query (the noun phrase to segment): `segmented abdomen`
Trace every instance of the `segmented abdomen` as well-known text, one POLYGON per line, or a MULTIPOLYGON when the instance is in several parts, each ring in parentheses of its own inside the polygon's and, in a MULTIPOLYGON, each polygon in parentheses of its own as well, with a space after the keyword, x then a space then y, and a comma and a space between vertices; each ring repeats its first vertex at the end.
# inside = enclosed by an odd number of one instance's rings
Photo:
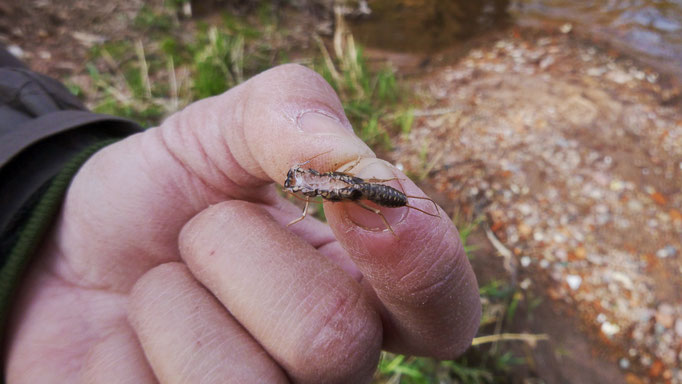
POLYGON ((349 187, 326 191, 320 191, 320 195, 325 199, 333 202, 344 201, 355 201, 363 198, 362 191, 354 187, 349 187))
POLYGON ((368 183, 364 183, 357 186, 362 190, 363 198, 371 201, 379 205, 387 207, 400 207, 408 204, 408 200, 405 194, 394 188, 383 184, 368 183))

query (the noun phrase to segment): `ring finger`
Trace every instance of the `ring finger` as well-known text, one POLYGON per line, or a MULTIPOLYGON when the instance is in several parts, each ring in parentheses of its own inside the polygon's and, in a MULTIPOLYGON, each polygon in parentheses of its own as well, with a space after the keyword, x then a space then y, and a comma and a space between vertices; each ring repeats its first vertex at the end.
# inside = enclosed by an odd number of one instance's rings
POLYGON ((193 278, 186 267, 180 263, 167 263, 150 270, 136 283, 132 291, 129 318, 155 376, 163 383, 238 383, 259 381, 277 383, 289 382, 284 373, 262 348, 239 324, 212 295, 193 278))

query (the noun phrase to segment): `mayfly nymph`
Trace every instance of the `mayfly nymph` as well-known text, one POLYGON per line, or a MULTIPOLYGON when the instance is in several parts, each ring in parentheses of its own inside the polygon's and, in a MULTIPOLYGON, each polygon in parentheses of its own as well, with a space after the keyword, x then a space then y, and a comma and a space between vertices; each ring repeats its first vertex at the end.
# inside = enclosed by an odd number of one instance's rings
POLYGON ((310 199, 318 196, 325 200, 333 202, 351 201, 363 208, 379 215, 388 230, 395 235, 395 233, 381 211, 365 204, 360 200, 367 200, 379 205, 392 208, 401 207, 411 208, 431 216, 439 217, 438 208, 433 200, 426 197, 410 196, 390 186, 379 183, 397 179, 398 178, 382 179, 373 178, 365 179, 347 173, 359 163, 360 159, 356 160, 350 167, 342 172, 337 171, 327 172, 322 172, 312 169, 302 167, 313 159, 329 152, 324 152, 302 163, 297 164, 290 168, 284 183, 284 190, 292 194, 299 193, 305 196, 305 205, 302 215, 288 224, 288 226, 298 223, 306 217, 309 205, 310 199), (433 203, 437 214, 430 213, 409 204, 409 198, 429 200, 433 203))

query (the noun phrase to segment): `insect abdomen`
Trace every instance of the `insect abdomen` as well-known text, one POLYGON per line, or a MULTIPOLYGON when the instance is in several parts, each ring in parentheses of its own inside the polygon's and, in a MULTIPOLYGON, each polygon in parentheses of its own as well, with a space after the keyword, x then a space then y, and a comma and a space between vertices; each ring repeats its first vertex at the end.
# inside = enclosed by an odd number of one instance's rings
POLYGON ((399 207, 407 205, 408 203, 407 197, 403 193, 396 189, 387 185, 370 183, 366 183, 362 187, 364 198, 382 206, 389 207, 399 207))
POLYGON ((344 201, 354 201, 358 200, 362 198, 362 193, 359 189, 351 187, 346 188, 342 188, 334 190, 324 191, 319 191, 319 195, 325 199, 333 202, 344 201))

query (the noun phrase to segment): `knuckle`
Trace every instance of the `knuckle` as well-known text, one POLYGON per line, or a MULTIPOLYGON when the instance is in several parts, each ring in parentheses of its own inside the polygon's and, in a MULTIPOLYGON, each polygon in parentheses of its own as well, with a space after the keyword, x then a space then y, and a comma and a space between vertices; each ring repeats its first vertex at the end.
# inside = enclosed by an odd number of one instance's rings
POLYGON ((301 343, 301 348, 296 354, 299 358, 295 366, 315 370, 304 372, 304 382, 359 382, 368 381, 376 367, 380 353, 382 337, 382 332, 378 316, 366 303, 362 294, 358 292, 348 296, 338 295, 327 298, 325 303, 317 304, 323 308, 317 315, 311 317, 311 322, 317 325, 308 327, 303 338, 306 342, 301 343))
POLYGON ((284 76, 284 78, 291 78, 297 81, 307 79, 323 79, 318 73, 311 69, 305 66, 298 64, 292 63, 288 63, 277 66, 266 72, 274 77, 281 78, 284 76))
POLYGON ((230 200, 213 205, 207 208, 194 217, 184 225, 180 232, 178 240, 178 244, 181 256, 186 261, 195 259, 203 254, 200 250, 211 246, 210 242, 216 239, 209 234, 214 233, 217 226, 222 231, 228 231, 234 227, 234 223, 243 221, 243 218, 262 214, 265 210, 255 204, 237 200, 230 200))
POLYGON ((288 93, 292 95, 297 95, 305 93, 312 93, 313 96, 325 99, 335 94, 332 88, 321 75, 311 69, 299 64, 284 64, 275 67, 264 72, 254 78, 254 82, 250 84, 253 88, 274 89, 276 84, 277 93, 280 95, 282 90, 290 91, 288 93))

